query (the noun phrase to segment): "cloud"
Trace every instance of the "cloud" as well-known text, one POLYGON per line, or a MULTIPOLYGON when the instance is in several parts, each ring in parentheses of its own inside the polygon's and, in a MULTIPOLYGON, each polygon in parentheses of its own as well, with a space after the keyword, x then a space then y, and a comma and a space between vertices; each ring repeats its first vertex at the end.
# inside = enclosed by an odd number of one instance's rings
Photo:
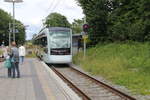
MULTIPOLYGON (((37 33, 42 27, 42 20, 51 13, 53 12, 57 12, 67 17, 67 18, 70 23, 73 22, 74 19, 79 19, 83 18, 84 15, 83 15, 81 7, 78 6, 75 0, 22 0, 25 2, 15 4, 15 17, 16 19, 21 21, 22 22, 26 25, 30 25, 29 26, 26 31, 27 33, 27 39, 31 39, 33 34, 37 33)), ((0 8, 3 9, 9 13, 13 14, 12 13, 12 5, 11 3, 7 3, 2 0, 0 0, 0 8)))

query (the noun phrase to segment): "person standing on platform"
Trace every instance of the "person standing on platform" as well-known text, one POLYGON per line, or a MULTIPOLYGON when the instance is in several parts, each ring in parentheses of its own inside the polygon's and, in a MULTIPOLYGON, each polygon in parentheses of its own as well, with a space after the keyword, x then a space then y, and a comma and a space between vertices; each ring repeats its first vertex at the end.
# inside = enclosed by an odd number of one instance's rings
POLYGON ((19 48, 19 53, 20 63, 23 64, 25 55, 26 54, 26 50, 24 46, 22 44, 19 48))
POLYGON ((17 78, 20 78, 19 63, 19 52, 17 46, 16 48, 16 43, 14 42, 12 42, 12 46, 10 55, 11 59, 12 66, 13 78, 15 78, 15 69, 17 72, 17 78))
POLYGON ((12 65, 11 67, 10 54, 10 49, 7 45, 4 52, 5 63, 3 64, 7 64, 4 66, 7 67, 8 71, 8 77, 11 77, 11 69, 12 65))

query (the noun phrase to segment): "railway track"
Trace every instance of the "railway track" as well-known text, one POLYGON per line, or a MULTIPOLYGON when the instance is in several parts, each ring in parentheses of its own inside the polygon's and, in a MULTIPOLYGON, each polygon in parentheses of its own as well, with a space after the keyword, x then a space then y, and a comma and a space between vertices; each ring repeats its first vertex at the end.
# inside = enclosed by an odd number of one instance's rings
POLYGON ((51 65, 50 68, 62 79, 79 95, 83 100, 136 100, 136 99, 122 92, 117 90, 110 86, 104 83, 99 81, 92 77, 72 67, 59 67, 56 65, 51 65))

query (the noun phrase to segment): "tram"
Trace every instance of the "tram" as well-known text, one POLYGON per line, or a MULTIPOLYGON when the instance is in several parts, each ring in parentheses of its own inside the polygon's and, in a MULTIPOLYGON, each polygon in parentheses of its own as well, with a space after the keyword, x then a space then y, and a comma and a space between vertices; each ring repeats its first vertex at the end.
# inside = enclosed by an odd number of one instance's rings
POLYGON ((37 54, 44 62, 52 64, 60 64, 71 63, 72 61, 72 30, 70 28, 58 27, 46 27, 42 29, 33 39, 35 44, 38 45, 37 54))

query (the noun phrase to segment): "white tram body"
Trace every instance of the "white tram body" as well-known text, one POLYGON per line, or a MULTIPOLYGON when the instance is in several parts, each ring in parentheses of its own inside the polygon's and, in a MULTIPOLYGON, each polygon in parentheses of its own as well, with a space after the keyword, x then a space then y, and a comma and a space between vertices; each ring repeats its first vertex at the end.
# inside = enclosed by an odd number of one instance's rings
POLYGON ((39 45, 40 48, 38 50, 38 54, 42 59, 44 62, 53 64, 70 63, 72 62, 72 30, 70 28, 56 27, 50 27, 42 29, 38 35, 34 37, 34 39, 35 43, 39 45))

